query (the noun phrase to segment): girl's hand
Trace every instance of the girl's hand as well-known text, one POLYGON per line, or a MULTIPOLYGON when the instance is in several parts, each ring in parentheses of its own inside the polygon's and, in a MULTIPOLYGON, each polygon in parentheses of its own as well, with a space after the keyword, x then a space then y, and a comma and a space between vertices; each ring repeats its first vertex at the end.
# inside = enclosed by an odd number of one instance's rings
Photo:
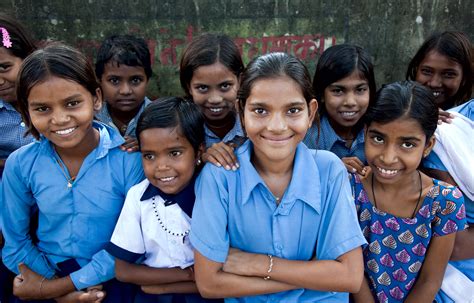
POLYGON ((78 291, 72 292, 64 296, 55 299, 56 302, 61 303, 86 303, 90 302, 95 303, 100 303, 105 297, 106 293, 102 289, 102 285, 98 285, 87 288, 87 291, 78 291))
POLYGON ((356 157, 344 157, 341 159, 346 167, 347 170, 351 173, 357 173, 363 176, 365 176, 366 172, 364 165, 364 164, 361 160, 356 157))
POLYGON ((138 141, 137 139, 129 136, 125 136, 124 139, 125 139, 125 143, 124 143, 120 146, 121 150, 129 152, 129 153, 138 151, 139 150, 139 146, 138 141))
POLYGON ((45 278, 30 269, 25 264, 21 263, 18 266, 20 274, 15 277, 13 283, 13 294, 23 300, 32 300, 45 299, 41 291, 43 284, 47 281, 42 279, 45 278))
POLYGON ((227 170, 231 170, 236 171, 239 167, 239 163, 238 165, 237 159, 234 153, 234 144, 227 144, 223 142, 215 143, 210 147, 209 147, 202 156, 202 160, 205 162, 209 162, 219 167, 223 167, 227 170))
POLYGON ((259 254, 247 253, 235 248, 230 248, 227 258, 223 266, 222 270, 225 272, 234 274, 242 276, 262 276, 268 270, 269 262, 269 258, 267 255, 259 254))
POLYGON ((452 113, 445 111, 440 108, 439 109, 438 124, 447 123, 451 123, 453 118, 455 117, 452 113))

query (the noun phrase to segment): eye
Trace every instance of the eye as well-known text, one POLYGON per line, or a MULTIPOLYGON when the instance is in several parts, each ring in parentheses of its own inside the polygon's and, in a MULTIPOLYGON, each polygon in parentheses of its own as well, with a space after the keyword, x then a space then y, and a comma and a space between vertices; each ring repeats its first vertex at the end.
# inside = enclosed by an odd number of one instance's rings
POLYGON ((172 151, 169 153, 171 157, 177 157, 181 155, 183 153, 180 151, 174 150, 176 151, 172 151))
POLYGON ((372 138, 373 142, 377 143, 375 144, 380 144, 384 143, 384 139, 380 136, 373 136, 372 138))
POLYGON ((110 77, 108 81, 113 85, 114 85, 114 86, 119 84, 120 81, 119 78, 115 77, 110 77))
POLYGON ((81 102, 76 100, 75 101, 71 101, 67 102, 66 107, 74 107, 76 106, 81 102))
POLYGON ((331 93, 334 95, 341 95, 343 92, 341 88, 336 87, 331 89, 331 93))
POLYGON ((36 107, 32 110, 39 112, 46 112, 49 108, 46 106, 38 106, 36 107))
POLYGON ((300 108, 293 107, 295 108, 290 108, 288 111, 289 114, 297 114, 303 110, 300 108))
POLYGON ((411 142, 404 142, 400 145, 405 149, 411 149, 415 147, 416 145, 411 142))
POLYGON ((143 79, 140 77, 133 77, 130 82, 131 82, 131 84, 136 86, 142 83, 143 79))
POLYGON ((445 72, 443 75, 444 77, 449 79, 456 78, 458 74, 454 72, 445 72))
POLYGON ((200 93, 206 93, 208 90, 208 86, 204 85, 198 85, 197 87, 196 85, 196 90, 200 93))
POLYGON ((142 155, 143 159, 150 161, 151 161, 155 159, 155 156, 153 154, 149 153, 143 153, 142 155))
POLYGON ((0 64, 0 72, 4 72, 8 71, 11 66, 12 65, 6 64, 0 64))
POLYGON ((421 72, 422 74, 428 76, 432 75, 432 73, 431 69, 423 68, 422 67, 421 72))
POLYGON ((220 86, 221 90, 225 91, 229 90, 232 86, 232 84, 227 82, 226 83, 222 83, 220 86))
POLYGON ((264 115, 268 112, 264 109, 262 108, 256 108, 252 110, 254 111, 253 112, 259 115, 264 115))
POLYGON ((364 86, 360 87, 359 86, 356 90, 356 93, 360 94, 364 94, 367 90, 368 92, 368 87, 364 86))

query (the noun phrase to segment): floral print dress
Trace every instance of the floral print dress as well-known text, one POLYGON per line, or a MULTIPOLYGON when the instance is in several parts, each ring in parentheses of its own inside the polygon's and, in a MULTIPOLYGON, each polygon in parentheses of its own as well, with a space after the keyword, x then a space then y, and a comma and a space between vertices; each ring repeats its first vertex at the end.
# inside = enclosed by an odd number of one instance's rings
POLYGON ((364 257, 365 273, 374 297, 380 302, 403 302, 416 281, 423 263, 431 238, 450 234, 464 229, 466 225, 465 212, 462 195, 458 188, 433 178, 433 185, 427 194, 414 218, 400 218, 377 209, 369 200, 358 175, 352 175, 351 180, 360 226, 368 244, 364 248, 364 257))

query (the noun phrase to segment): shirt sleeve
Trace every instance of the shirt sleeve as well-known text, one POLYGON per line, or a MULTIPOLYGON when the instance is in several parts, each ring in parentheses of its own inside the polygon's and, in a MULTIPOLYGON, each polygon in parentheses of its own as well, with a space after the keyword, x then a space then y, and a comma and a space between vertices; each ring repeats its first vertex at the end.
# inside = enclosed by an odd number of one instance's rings
POLYGON ((193 209, 190 238, 191 243, 195 249, 207 258, 215 262, 225 263, 229 248, 229 236, 227 228, 228 222, 228 190, 219 178, 223 178, 223 174, 218 169, 211 166, 213 164, 207 164, 204 168, 197 180, 195 186, 196 201, 193 209))
POLYGON ((134 152, 126 155, 124 160, 125 162, 123 175, 125 188, 124 189, 124 196, 129 191, 131 187, 139 183, 146 178, 144 174, 143 169, 141 162, 141 152, 134 152))
POLYGON ((141 204, 139 195, 141 191, 136 187, 133 187, 128 193, 125 202, 118 220, 111 238, 111 240, 106 250, 113 256, 131 263, 136 261, 145 254, 145 247, 141 225, 141 213, 139 203, 141 204))
POLYGON ((22 175, 21 165, 19 162, 18 153, 12 153, 6 163, 5 169, 2 182, 2 214, 3 233, 5 240, 5 245, 2 251, 3 262, 10 270, 18 274, 18 264, 22 262, 35 272, 48 278, 52 278, 55 274, 55 271, 48 261, 46 257, 33 243, 30 234, 30 216, 35 204, 35 200, 29 187, 26 177, 22 175))
POLYGON ((115 263, 114 258, 105 250, 103 249, 93 255, 91 261, 84 266, 80 269, 70 274, 70 277, 76 289, 81 290, 91 286, 97 285, 102 283, 111 279, 115 276, 115 263))
MULTIPOLYGON (((79 270, 70 274, 70 278, 77 289, 82 289, 99 284, 114 278, 115 274, 115 260, 113 256, 104 249, 102 249, 93 255, 90 262, 88 263, 79 270)), ((134 185, 144 179, 143 171, 140 160, 140 153, 133 153, 124 155, 122 167, 123 170, 122 175, 124 187, 124 195, 134 185)))
MULTIPOLYGON (((450 186, 439 185, 439 194, 436 200, 440 204, 435 214, 432 225, 434 236, 444 236, 459 231, 464 230, 467 224, 466 219, 464 200, 462 193, 457 187, 449 185, 450 186)), ((437 204, 435 201, 433 204, 437 204)))
POLYGON ((361 231, 358 221, 350 184, 347 172, 341 163, 336 167, 329 167, 334 173, 330 174, 330 177, 326 184, 327 188, 326 193, 324 205, 322 212, 321 228, 318 237, 317 251, 316 254, 318 259, 324 259, 333 260, 355 248, 367 243, 361 231))

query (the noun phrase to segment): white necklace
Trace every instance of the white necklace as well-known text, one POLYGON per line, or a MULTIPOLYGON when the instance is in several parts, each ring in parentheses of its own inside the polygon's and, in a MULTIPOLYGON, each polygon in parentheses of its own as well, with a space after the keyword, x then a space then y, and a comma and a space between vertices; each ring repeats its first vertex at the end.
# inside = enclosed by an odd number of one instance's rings
POLYGON ((152 198, 152 203, 154 210, 155 215, 160 225, 164 231, 171 235, 179 237, 183 237, 183 243, 185 238, 189 233, 190 231, 189 229, 185 231, 180 233, 172 231, 164 225, 164 224, 158 212, 155 201, 155 197, 152 198))

